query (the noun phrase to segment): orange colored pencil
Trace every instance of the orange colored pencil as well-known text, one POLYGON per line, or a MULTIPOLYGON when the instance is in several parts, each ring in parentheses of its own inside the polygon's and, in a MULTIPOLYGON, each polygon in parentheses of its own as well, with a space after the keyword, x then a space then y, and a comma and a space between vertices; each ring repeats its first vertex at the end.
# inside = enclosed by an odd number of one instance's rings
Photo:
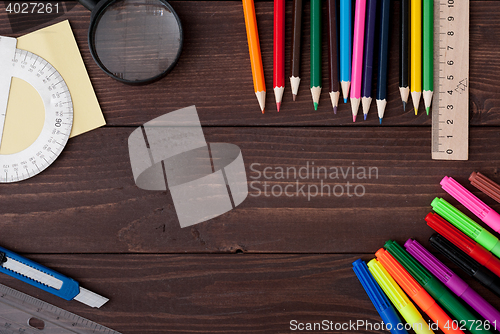
POLYGON ((244 13, 248 44, 253 78, 254 88, 262 113, 264 113, 265 107, 266 92, 264 74, 261 55, 257 24, 254 4, 254 0, 242 0, 244 13))

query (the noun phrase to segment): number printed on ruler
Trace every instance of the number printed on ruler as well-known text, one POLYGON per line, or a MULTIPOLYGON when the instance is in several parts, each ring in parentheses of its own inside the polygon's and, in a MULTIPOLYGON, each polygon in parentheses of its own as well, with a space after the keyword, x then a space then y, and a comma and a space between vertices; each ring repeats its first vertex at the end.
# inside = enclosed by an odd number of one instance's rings
POLYGON ((468 78, 469 72, 469 0, 436 0, 435 5, 434 36, 435 70, 434 79, 437 89, 434 94, 432 124, 432 158, 443 160, 468 160, 469 104, 469 82, 468 78))

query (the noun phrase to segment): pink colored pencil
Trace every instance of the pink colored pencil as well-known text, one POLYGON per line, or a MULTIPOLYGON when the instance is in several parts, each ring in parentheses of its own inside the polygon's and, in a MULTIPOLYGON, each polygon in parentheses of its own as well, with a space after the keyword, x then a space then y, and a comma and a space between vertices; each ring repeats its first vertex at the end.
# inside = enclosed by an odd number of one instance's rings
POLYGON ((274 0, 274 60, 273 83, 275 97, 278 113, 280 110, 285 85, 285 0, 274 0))
POLYGON ((365 23, 366 5, 366 0, 356 0, 354 29, 353 40, 352 66, 351 85, 351 104, 353 119, 355 123, 360 103, 361 95, 362 75, 363 53, 365 23))

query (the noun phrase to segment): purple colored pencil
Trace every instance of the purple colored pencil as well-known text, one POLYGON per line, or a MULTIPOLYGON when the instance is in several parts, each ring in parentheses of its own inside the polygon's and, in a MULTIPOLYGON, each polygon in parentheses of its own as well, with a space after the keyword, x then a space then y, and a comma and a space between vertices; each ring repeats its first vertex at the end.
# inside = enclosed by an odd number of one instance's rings
POLYGON ((420 244, 416 240, 408 239, 404 246, 409 253, 414 257, 437 278, 460 298, 461 298, 483 317, 491 323, 499 323, 500 319, 500 312, 499 312, 478 294, 465 282, 445 265, 434 256, 420 244))
POLYGON ((371 96, 372 86, 373 58, 375 35, 375 29, 377 5, 377 0, 367 0, 366 11, 366 18, 364 40, 363 68, 362 75, 363 75, 361 91, 364 119, 365 121, 371 104, 372 98, 371 96))
POLYGON ((340 94, 339 73, 338 56, 338 46, 337 1, 335 0, 327 0, 328 24, 328 51, 329 67, 328 65, 329 73, 329 92, 333 108, 335 114, 337 113, 338 103, 339 98, 340 94))

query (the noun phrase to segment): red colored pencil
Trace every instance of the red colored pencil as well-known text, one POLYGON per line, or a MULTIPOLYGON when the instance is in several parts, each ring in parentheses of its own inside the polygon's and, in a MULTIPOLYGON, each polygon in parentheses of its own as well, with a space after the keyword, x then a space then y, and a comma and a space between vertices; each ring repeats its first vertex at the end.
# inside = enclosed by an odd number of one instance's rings
POLYGON ((285 31, 285 0, 274 0, 274 61, 273 84, 278 113, 280 109, 285 83, 285 37, 284 39, 285 31))

